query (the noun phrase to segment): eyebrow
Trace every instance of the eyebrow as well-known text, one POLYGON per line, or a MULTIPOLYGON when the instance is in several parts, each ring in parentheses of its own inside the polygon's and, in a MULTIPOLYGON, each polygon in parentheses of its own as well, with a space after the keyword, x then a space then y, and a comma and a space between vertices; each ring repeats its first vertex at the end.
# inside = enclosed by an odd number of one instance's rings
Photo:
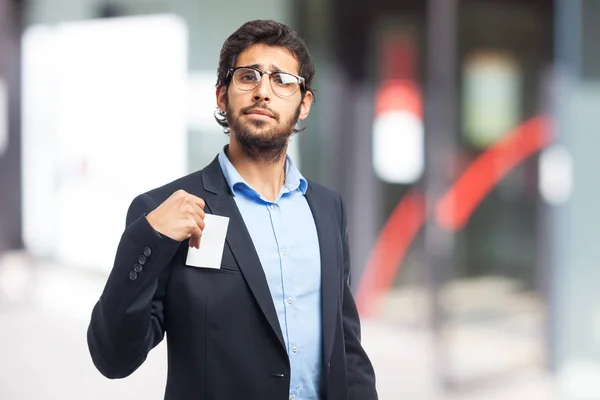
MULTIPOLYGON (((273 73, 280 72, 287 72, 280 69, 280 68, 273 64, 270 65, 270 71, 268 72, 275 72, 273 73)), ((261 70, 265 70, 262 67, 264 66, 260 64, 253 64, 251 65, 241 66, 244 67, 253 68, 261 70)))

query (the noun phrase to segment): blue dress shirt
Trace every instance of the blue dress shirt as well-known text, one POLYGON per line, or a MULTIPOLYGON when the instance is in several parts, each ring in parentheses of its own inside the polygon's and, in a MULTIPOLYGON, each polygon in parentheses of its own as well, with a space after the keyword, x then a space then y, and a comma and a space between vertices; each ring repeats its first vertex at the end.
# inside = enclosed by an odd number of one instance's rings
POLYGON ((285 158, 286 180, 276 200, 272 202, 263 197, 245 182, 225 154, 226 146, 219 154, 219 163, 249 232, 263 268, 278 317, 291 365, 290 390, 290 400, 318 400, 319 386, 322 364, 321 293, 321 269, 319 244, 315 223, 305 195, 308 183, 295 167, 289 157, 285 158))

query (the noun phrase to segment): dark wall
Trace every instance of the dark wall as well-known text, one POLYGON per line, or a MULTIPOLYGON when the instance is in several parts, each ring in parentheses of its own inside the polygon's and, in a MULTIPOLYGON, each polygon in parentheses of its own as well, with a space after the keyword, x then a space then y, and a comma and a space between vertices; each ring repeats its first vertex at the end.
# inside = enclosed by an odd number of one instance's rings
POLYGON ((0 149, 0 251, 11 249, 17 249, 22 247, 21 195, 21 128, 20 105, 21 79, 20 72, 22 20, 23 1, 9 0, 0 0, 0 79, 4 81, 8 89, 8 145, 2 152, 0 149))

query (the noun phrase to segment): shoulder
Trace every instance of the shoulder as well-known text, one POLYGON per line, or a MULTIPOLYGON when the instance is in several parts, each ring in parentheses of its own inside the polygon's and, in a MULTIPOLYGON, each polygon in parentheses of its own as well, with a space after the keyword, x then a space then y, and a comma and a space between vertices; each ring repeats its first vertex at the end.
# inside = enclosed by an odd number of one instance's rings
POLYGON ((178 190, 183 190, 190 193, 192 192, 197 193, 204 186, 202 181, 203 177, 202 170, 199 170, 174 180, 163 185, 152 189, 140 194, 134 198, 133 203, 140 202, 146 203, 148 208, 154 208, 162 203, 178 190))
POLYGON ((201 170, 177 179, 163 185, 140 194, 133 198, 127 210, 126 222, 126 226, 128 226, 143 216, 148 214, 154 210, 174 193, 179 190, 183 190, 196 194, 200 194, 200 191, 203 186, 202 179, 202 170, 201 170))
POLYGON ((309 191, 315 202, 319 207, 325 207, 337 217, 338 221, 342 221, 344 218, 344 209, 343 200, 341 194, 334 190, 316 182, 308 180, 308 187, 307 196, 309 191))
POLYGON ((312 180, 307 180, 309 190, 311 190, 315 196, 316 196, 320 199, 339 202, 341 200, 341 196, 338 192, 319 183, 312 180))
POLYGON ((184 190, 188 192, 197 191, 197 188, 203 186, 202 177, 202 170, 197 171, 167 183, 159 187, 150 190, 144 193, 143 194, 160 203, 161 203, 178 190, 184 190))

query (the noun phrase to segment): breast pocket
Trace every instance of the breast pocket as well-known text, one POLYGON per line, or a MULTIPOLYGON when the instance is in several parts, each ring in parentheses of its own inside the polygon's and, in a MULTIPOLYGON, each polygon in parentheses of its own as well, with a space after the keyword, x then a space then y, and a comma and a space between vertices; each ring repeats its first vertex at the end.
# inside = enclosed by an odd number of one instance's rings
POLYGON ((187 252, 185 249, 178 255, 177 259, 173 260, 170 287, 173 294, 182 299, 188 299, 189 307, 212 307, 216 304, 223 302, 235 301, 236 294, 245 289, 245 282, 240 270, 228 246, 225 246, 221 263, 220 268, 191 266, 186 264, 187 252))
POLYGON ((241 272, 237 263, 227 243, 224 247, 223 252, 221 264, 221 270, 240 273, 241 272))
POLYGON ((178 260, 174 260, 176 264, 183 264, 183 266, 191 268, 196 268, 204 270, 223 270, 240 272, 239 268, 227 244, 224 244, 222 253, 218 262, 219 256, 214 254, 207 255, 209 254, 202 252, 202 246, 200 250, 186 246, 182 246, 184 249, 178 260))

